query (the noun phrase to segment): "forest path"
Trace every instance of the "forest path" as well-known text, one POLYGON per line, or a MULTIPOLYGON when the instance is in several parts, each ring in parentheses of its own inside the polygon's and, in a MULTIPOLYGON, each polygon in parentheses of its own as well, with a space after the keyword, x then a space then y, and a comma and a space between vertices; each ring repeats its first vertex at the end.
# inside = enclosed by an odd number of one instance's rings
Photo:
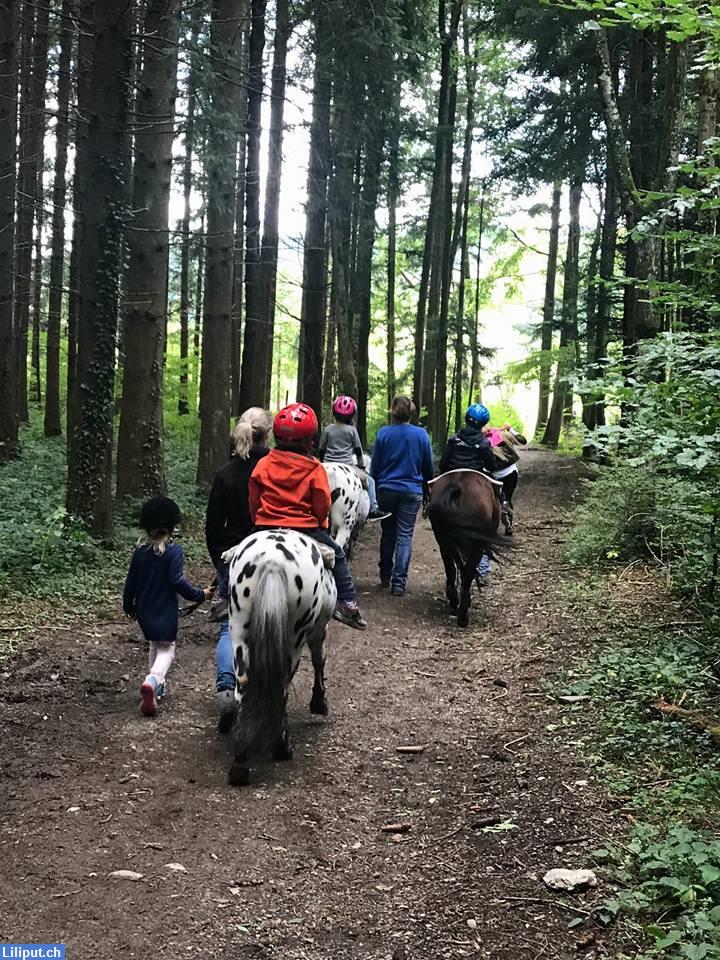
POLYGON ((140 717, 136 702, 145 656, 133 625, 90 623, 77 632, 36 637, 0 682, 0 942, 66 942, 68 960, 183 956, 221 960, 424 960, 476 956, 513 960, 575 957, 588 927, 567 928, 589 905, 582 896, 564 908, 541 881, 548 867, 588 867, 588 853, 603 837, 603 800, 594 778, 572 748, 577 734, 541 685, 590 637, 563 610, 560 583, 565 575, 558 546, 581 465, 543 451, 524 453, 516 507, 518 549, 486 590, 482 609, 475 602, 468 630, 458 631, 443 601, 442 569, 429 525, 419 520, 408 595, 394 599, 376 585, 377 529, 366 530, 354 568, 369 631, 331 626, 327 675, 331 715, 323 721, 307 713, 312 672, 305 662, 290 697, 291 726, 297 750, 291 764, 264 764, 247 790, 227 786, 227 744, 216 735, 212 696, 214 630, 197 615, 184 623, 168 699, 154 722, 140 717), (108 878, 118 868, 139 872, 140 881, 108 878), (411 828, 397 837, 380 830, 393 822, 411 828), (397 746, 426 744, 417 756, 399 754, 397 746), (509 828, 488 832, 481 825, 492 818, 509 828))

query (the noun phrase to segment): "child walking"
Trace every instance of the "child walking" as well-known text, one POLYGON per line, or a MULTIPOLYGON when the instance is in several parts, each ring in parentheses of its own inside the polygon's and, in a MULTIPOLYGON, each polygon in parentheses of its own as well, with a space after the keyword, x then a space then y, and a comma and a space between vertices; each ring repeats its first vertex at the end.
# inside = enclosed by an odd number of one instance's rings
POLYGON ((276 447, 256 465, 250 479, 250 511, 256 529, 281 528, 294 529, 333 549, 335 553, 334 577, 336 582, 338 602, 333 618, 346 625, 363 630, 368 626, 358 607, 354 583, 343 551, 328 534, 328 517, 331 505, 331 496, 327 474, 319 461, 309 454, 318 429, 317 417, 312 409, 303 403, 294 403, 280 410, 274 419, 273 426, 276 447))
POLYGON ((367 487, 370 504, 370 512, 368 516, 368 522, 382 521, 392 515, 380 509, 376 497, 376 485, 374 479, 365 469, 363 449, 358 432, 353 421, 357 408, 356 402, 351 396, 339 395, 331 406, 335 422, 324 429, 321 435, 318 452, 320 462, 336 462, 355 466, 361 473, 361 478, 367 480, 367 487))
POLYGON ((137 620, 143 633, 149 644, 149 671, 142 685, 140 711, 146 716, 155 716, 157 705, 165 691, 165 677, 174 659, 178 626, 178 594, 187 600, 200 603, 210 598, 214 589, 193 586, 184 577, 184 559, 182 547, 172 542, 172 534, 180 519, 180 509, 172 499, 160 496, 147 501, 140 511, 140 525, 146 535, 144 542, 139 542, 133 553, 123 594, 123 609, 127 616, 137 620))

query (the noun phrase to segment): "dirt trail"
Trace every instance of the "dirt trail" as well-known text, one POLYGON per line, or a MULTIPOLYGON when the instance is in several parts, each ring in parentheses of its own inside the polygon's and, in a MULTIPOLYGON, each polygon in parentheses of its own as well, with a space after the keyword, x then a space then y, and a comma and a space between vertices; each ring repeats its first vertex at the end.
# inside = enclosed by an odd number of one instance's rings
POLYGON ((545 694, 542 683, 578 647, 578 627, 563 617, 555 589, 562 572, 558 545, 579 465, 546 453, 531 451, 524 456, 517 504, 518 550, 486 590, 482 609, 475 602, 469 630, 458 632, 444 604, 441 565, 428 524, 419 521, 408 595, 396 600, 376 586, 377 530, 366 531, 354 568, 370 628, 365 634, 332 625, 327 673, 331 715, 324 721, 308 715, 312 671, 304 664, 291 696, 291 725, 297 750, 293 763, 262 766, 249 789, 227 787, 227 745, 215 734, 212 698, 214 631, 197 615, 183 626, 179 658, 171 674, 171 694, 155 722, 141 718, 136 703, 144 652, 133 626, 90 623, 76 636, 51 632, 28 646, 0 683, 0 941, 66 941, 69 960, 182 956, 228 960, 385 960, 485 957, 509 959, 575 957, 586 928, 568 929, 568 921, 588 907, 580 897, 576 912, 557 906, 540 879, 550 866, 583 867, 602 827, 599 788, 573 752, 571 733, 561 731, 562 712, 545 694), (509 828, 485 833, 478 822, 499 816, 509 828), (140 882, 108 878, 118 868, 140 872, 140 882), (380 827, 396 822, 411 828, 398 838, 381 832, 380 827), (427 744, 419 756, 402 756, 395 748, 409 744, 427 744))

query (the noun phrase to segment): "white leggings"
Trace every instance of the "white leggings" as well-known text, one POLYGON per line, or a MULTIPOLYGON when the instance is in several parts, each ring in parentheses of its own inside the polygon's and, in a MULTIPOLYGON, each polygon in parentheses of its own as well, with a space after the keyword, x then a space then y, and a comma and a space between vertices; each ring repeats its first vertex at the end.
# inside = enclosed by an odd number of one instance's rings
POLYGON ((176 647, 176 643, 164 644, 159 644, 151 642, 149 646, 149 667, 150 675, 156 679, 158 685, 162 685, 165 681, 166 675, 175 657, 176 647))

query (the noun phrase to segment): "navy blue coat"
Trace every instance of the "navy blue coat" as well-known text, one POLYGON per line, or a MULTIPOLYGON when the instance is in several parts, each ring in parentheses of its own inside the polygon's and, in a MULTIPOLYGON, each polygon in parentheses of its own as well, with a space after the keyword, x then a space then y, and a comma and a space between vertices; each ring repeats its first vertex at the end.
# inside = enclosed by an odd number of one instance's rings
POLYGON ((136 617, 146 638, 151 642, 167 644, 175 641, 178 627, 178 594, 188 601, 199 602, 204 599, 204 591, 199 587, 195 587, 185 579, 183 570, 184 560, 182 548, 178 544, 170 543, 162 555, 157 555, 150 544, 136 547, 132 557, 123 594, 123 607, 126 615, 136 617))

